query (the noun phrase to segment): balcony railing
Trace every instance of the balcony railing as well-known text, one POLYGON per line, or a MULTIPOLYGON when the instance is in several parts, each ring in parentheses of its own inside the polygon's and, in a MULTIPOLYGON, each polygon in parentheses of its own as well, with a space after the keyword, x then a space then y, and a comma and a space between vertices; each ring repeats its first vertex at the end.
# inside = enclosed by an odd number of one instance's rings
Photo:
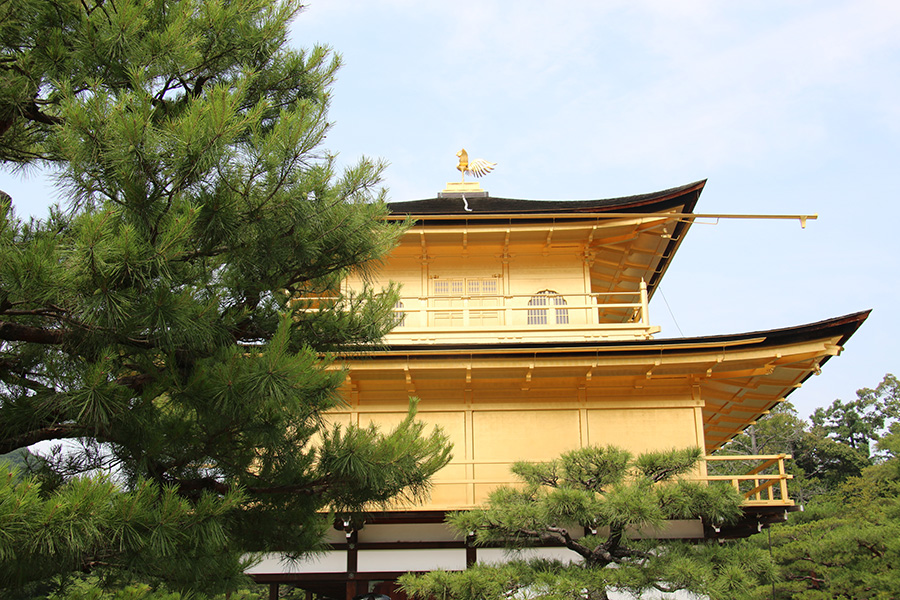
MULTIPOLYGON (((793 476, 786 473, 784 461, 792 457, 786 454, 772 455, 706 456, 697 474, 688 477, 695 481, 716 482, 727 481, 744 496, 744 506, 761 506, 782 507, 793 506, 794 502, 788 494, 787 483, 793 476), (726 474, 708 474, 707 470, 716 471, 728 470, 735 472, 726 474)), ((522 483, 509 472, 513 461, 503 460, 463 460, 453 460, 450 466, 465 467, 467 477, 458 478, 438 475, 434 481, 436 491, 443 486, 465 487, 466 500, 460 498, 451 506, 436 506, 433 508, 465 509, 470 508, 484 501, 491 490, 501 485, 517 485, 522 483), (487 467, 494 476, 480 474, 480 469, 487 467)))
POLYGON ((786 473, 784 460, 792 458, 789 454, 779 454, 775 455, 725 456, 706 456, 707 470, 714 472, 702 478, 708 481, 727 481, 744 496, 746 505, 761 505, 765 506, 780 505, 789 506, 795 503, 788 495, 787 481, 794 477, 786 473), (742 470, 749 468, 748 472, 742 474, 720 473, 718 471, 733 471, 742 470))
POLYGON ((647 339, 660 328, 649 325, 647 286, 642 283, 639 291, 597 293, 563 294, 547 291, 536 294, 474 294, 415 296, 402 296, 395 309, 399 324, 387 339, 444 339, 463 336, 468 339, 477 338, 479 334, 494 335, 494 339, 539 338, 558 338, 589 339, 598 338, 647 339))

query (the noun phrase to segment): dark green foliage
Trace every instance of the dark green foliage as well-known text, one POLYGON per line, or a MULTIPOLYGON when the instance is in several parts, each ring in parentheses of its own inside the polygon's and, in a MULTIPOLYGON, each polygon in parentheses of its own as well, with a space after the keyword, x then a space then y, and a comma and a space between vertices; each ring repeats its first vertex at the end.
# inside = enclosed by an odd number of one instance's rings
MULTIPOLYGON (((145 584, 132 584, 112 590, 105 587, 95 579, 77 581, 48 596, 46 600, 190 600, 190 598, 180 593, 159 589, 155 590, 145 584)), ((237 595, 233 600, 244 600, 237 595)))
POLYGON ((808 492, 800 498, 805 501, 814 496, 809 492, 819 493, 833 489, 849 478, 859 476, 865 468, 871 464, 869 457, 858 450, 830 438, 821 436, 819 431, 813 429, 801 438, 791 451, 794 455, 793 464, 798 469, 799 483, 808 492))
MULTIPOLYGON (((750 540, 762 552, 771 548, 779 573, 775 597, 809 600, 842 599, 886 599, 900 597, 900 542, 900 468, 897 413, 898 381, 891 375, 887 375, 876 389, 860 389, 854 402, 835 401, 828 409, 818 409, 812 417, 813 425, 801 420, 787 403, 777 408, 733 441, 726 449, 733 452, 790 453, 795 459, 787 464, 796 477, 791 483, 793 496, 805 504, 805 511, 792 514, 788 523, 776 526, 750 540)), ((772 587, 764 585, 745 597, 772 598, 772 587)))
MULTIPOLYGON (((900 571, 896 568, 900 561, 900 482, 897 458, 891 458, 883 464, 867 468, 861 477, 850 478, 831 492, 818 497, 809 503, 806 512, 794 514, 790 523, 773 527, 771 531, 771 542, 780 577, 778 597, 811 600, 872 598, 889 599, 900 597, 900 571)), ((755 542, 762 549, 769 543, 765 536, 756 536, 755 542)), ((755 598, 769 598, 767 590, 759 590, 755 598)))
POLYGON ((513 470, 523 481, 522 487, 497 489, 483 508, 454 514, 447 521, 463 535, 474 535, 474 544, 522 548, 548 544, 568 548, 577 562, 569 564, 543 561, 517 561, 497 566, 481 566, 458 573, 439 572, 401 578, 406 592, 420 599, 467 600, 516 597, 577 598, 605 599, 609 590, 630 591, 637 594, 650 589, 665 591, 684 589, 718 598, 740 597, 771 577, 772 566, 767 554, 745 544, 711 545, 652 539, 669 519, 699 519, 712 524, 729 522, 740 516, 742 498, 729 486, 707 486, 678 478, 694 469, 701 457, 698 448, 649 453, 634 458, 626 451, 613 447, 576 449, 547 464, 517 463, 513 470))
POLYGON ((678 476, 685 475, 695 468, 697 464, 703 457, 702 453, 699 448, 689 448, 656 453, 645 453, 637 457, 634 463, 635 468, 641 475, 654 482, 666 481, 678 476))
POLYGON ((732 439, 725 447, 729 455, 764 455, 788 453, 802 440, 809 426, 805 420, 798 416, 796 409, 790 402, 784 401, 772 408, 769 413, 750 426, 741 434, 732 439))
MULTIPOLYGON (((87 576, 80 578, 73 578, 62 587, 51 591, 49 587, 39 589, 23 590, 12 596, 5 596, 3 600, 195 600, 200 596, 187 592, 174 592, 161 587, 153 587, 145 583, 132 583, 114 587, 94 576, 87 576)), ((218 594, 211 596, 212 600, 269 600, 269 585, 249 583, 228 594, 218 594)), ((304 590, 282 585, 278 596, 280 600, 302 600, 306 597, 304 590)))
POLYGON ((218 499, 208 495, 197 503, 178 496, 175 487, 164 487, 145 480, 127 493, 105 478, 76 479, 46 495, 33 477, 16 482, 14 477, 4 476, 0 483, 0 562, 5 567, 0 573, 0 588, 14 588, 29 581, 48 578, 60 573, 115 563, 126 569, 141 572, 147 576, 166 580, 176 586, 190 585, 196 576, 193 570, 215 568, 224 582, 242 582, 241 561, 238 548, 233 547, 228 538, 228 523, 246 498, 236 491, 218 499), (228 565, 233 566, 229 572, 221 568, 228 565))
POLYGON ((104 575, 134 573, 149 581, 166 580, 178 589, 226 590, 236 586, 244 552, 277 550, 296 555, 318 547, 329 508, 349 511, 427 492, 429 476, 448 461, 447 439, 439 432, 427 433, 411 416, 393 431, 327 425, 326 412, 342 404, 340 354, 374 348, 394 323, 395 289, 342 291, 341 282, 354 272, 365 282, 405 228, 385 221, 384 191, 378 188, 381 164, 365 159, 344 173, 335 173, 332 157, 319 147, 328 129, 329 88, 339 61, 329 49, 289 50, 285 45, 288 22, 302 9, 298 0, 6 0, 0 4, 0 157, 8 169, 42 163, 55 173, 67 200, 43 221, 17 219, 8 195, 0 203, 0 455, 42 442, 67 443, 29 466, 36 476, 8 488, 1 514, 17 525, 0 534, 0 588, 78 570, 104 575), (40 529, 57 505, 72 507, 71 527, 40 529), (44 531, 45 545, 35 545, 33 533, 44 531))

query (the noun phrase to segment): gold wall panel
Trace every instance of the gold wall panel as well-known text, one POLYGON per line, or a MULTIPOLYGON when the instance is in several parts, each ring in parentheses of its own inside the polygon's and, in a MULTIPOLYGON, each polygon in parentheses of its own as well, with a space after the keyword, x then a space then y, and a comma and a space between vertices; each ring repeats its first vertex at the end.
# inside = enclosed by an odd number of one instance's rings
POLYGON ((639 408, 623 410, 619 409, 589 409, 587 413, 588 435, 588 445, 615 445, 626 449, 636 454, 649 450, 660 450, 693 446, 702 446, 702 440, 698 436, 693 408, 639 408))
POLYGON ((473 415, 473 430, 472 434, 475 464, 474 473, 476 481, 489 483, 485 486, 476 486, 476 497, 481 496, 485 490, 495 487, 497 483, 512 480, 508 464, 520 460, 547 460, 567 451, 580 446, 580 430, 579 411, 572 410, 527 410, 475 411, 473 415), (490 464, 500 460, 503 464, 490 464))

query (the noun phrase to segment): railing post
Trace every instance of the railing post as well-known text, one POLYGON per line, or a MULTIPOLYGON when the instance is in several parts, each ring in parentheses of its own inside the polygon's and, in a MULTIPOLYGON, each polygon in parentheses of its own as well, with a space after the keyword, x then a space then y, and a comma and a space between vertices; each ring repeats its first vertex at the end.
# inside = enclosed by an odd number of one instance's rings
POLYGON ((781 454, 778 460, 778 465, 780 480, 781 500, 784 501, 788 499, 787 480, 785 467, 784 460, 787 455, 781 454))
POLYGON ((643 277, 640 284, 641 315, 641 325, 645 326, 649 326, 649 320, 648 307, 649 303, 647 285, 643 277))

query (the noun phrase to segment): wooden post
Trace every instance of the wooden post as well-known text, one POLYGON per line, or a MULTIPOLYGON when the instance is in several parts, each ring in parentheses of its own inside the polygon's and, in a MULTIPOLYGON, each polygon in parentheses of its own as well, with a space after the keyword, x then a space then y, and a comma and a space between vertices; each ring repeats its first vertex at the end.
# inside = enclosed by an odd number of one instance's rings
POLYGON ((641 313, 641 325, 645 326, 649 326, 649 312, 648 308, 649 302, 646 282, 642 278, 640 285, 641 313))
POLYGON ((779 456, 778 465, 780 478, 781 500, 785 503, 788 499, 787 480, 785 468, 784 460, 786 456, 782 454, 779 456))
POLYGON ((358 551, 357 547, 358 541, 358 533, 356 529, 353 529, 347 533, 347 542, 348 546, 347 553, 347 572, 349 579, 355 577, 358 567, 358 551))
POLYGON ((351 600, 358 595, 367 594, 368 592, 369 581, 363 580, 348 579, 346 586, 346 600, 351 600))

